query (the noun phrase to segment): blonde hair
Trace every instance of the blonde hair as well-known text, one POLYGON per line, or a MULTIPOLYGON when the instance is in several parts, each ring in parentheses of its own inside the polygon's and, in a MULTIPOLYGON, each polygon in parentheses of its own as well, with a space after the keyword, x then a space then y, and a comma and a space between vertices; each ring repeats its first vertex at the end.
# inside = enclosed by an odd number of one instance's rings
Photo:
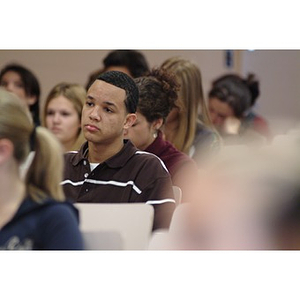
MULTIPOLYGON (((81 121, 82 109, 86 99, 86 91, 84 87, 79 84, 62 82, 54 86, 48 95, 45 102, 44 107, 42 118, 42 125, 46 128, 46 121, 47 109, 49 104, 51 100, 61 95, 68 99, 73 105, 78 115, 80 121, 81 121)), ((78 150, 85 141, 81 128, 80 128, 78 132, 77 138, 73 145, 71 150, 78 150)))
POLYGON ((63 156, 60 143, 57 140, 46 128, 39 127, 35 127, 22 101, 17 96, 0 89, 0 139, 4 138, 10 140, 14 146, 14 157, 19 166, 23 163, 28 156, 31 150, 36 152, 27 172, 25 180, 28 195, 35 201, 40 201, 46 197, 50 197, 59 201, 64 201, 65 198, 61 184, 63 174, 63 156))
POLYGON ((176 105, 179 109, 178 124, 179 125, 177 133, 172 142, 177 149, 188 154, 190 148, 192 145, 195 138, 197 122, 203 123, 212 130, 213 126, 209 114, 207 106, 204 99, 202 84, 201 72, 197 65, 190 61, 179 57, 172 57, 163 62, 162 67, 175 74, 180 85, 179 96, 176 105))

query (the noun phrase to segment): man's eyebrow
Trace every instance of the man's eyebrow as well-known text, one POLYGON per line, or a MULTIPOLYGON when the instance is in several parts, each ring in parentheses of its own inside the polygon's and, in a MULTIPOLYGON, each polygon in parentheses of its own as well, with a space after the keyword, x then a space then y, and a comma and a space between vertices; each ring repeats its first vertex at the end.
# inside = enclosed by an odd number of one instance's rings
POLYGON ((113 106, 116 107, 116 104, 112 102, 108 101, 104 101, 103 104, 105 104, 109 106, 113 106))
MULTIPOLYGON (((103 100, 102 105, 105 105, 117 107, 117 106, 114 102, 108 101, 104 101, 103 100)), ((94 97, 90 95, 87 95, 87 99, 91 100, 96 101, 94 97)))
POLYGON ((90 100, 94 100, 94 97, 90 96, 92 95, 87 95, 87 98, 90 100))

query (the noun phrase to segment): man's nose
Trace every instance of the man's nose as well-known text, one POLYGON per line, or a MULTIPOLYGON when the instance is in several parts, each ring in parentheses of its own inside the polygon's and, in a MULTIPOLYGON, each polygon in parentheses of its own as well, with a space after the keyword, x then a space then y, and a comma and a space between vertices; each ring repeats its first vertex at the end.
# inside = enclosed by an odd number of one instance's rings
POLYGON ((89 115, 89 117, 91 120, 95 120, 99 121, 100 120, 99 109, 96 107, 94 107, 91 111, 89 115))

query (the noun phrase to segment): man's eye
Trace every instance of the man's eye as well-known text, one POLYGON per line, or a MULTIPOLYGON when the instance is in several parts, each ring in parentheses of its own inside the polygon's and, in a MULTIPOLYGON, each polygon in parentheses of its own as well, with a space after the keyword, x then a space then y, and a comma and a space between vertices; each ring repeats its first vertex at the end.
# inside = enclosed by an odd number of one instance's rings
POLYGON ((112 113, 113 112, 110 108, 106 107, 105 106, 104 111, 105 111, 109 113, 112 113))
POLYGON ((87 101, 86 104, 87 106, 91 107, 95 104, 93 102, 87 101))

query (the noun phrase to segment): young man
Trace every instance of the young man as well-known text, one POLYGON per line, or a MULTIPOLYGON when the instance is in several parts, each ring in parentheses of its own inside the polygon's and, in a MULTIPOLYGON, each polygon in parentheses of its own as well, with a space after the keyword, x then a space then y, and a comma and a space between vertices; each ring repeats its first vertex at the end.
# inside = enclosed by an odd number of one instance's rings
POLYGON ((175 203, 170 175, 162 161, 154 155, 146 152, 140 151, 128 140, 123 140, 123 131, 131 126, 136 120, 136 112, 139 96, 137 87, 132 79, 124 73, 116 71, 112 71, 101 74, 88 89, 86 102, 83 108, 81 124, 86 141, 78 152, 70 152, 65 154, 65 168, 63 185, 66 196, 77 202, 112 203, 144 202, 154 206, 155 212, 153 230, 160 228, 168 228, 175 208, 175 203))

